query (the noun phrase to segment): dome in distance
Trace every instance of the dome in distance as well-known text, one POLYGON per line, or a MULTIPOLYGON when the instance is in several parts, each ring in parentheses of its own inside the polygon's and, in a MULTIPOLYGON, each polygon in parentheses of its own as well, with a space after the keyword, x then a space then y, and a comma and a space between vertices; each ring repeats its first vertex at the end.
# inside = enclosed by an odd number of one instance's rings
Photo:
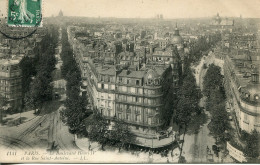
POLYGON ((181 36, 178 36, 174 35, 171 40, 172 44, 180 44, 184 41, 183 40, 181 36))

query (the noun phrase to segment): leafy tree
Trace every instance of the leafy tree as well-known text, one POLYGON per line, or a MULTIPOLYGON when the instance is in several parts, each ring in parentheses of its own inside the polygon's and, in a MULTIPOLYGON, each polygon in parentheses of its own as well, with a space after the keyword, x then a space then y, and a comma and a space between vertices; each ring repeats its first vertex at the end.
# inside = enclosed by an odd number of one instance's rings
POLYGON ((85 128, 86 128, 84 123, 83 120, 87 117, 86 115, 86 111, 85 100, 82 99, 82 97, 78 97, 74 99, 69 99, 69 97, 66 101, 66 108, 64 112, 64 114, 67 120, 66 119, 66 123, 69 127, 69 131, 74 134, 76 133, 78 134, 85 135, 86 133, 85 128))
POLYGON ((185 72, 185 76, 183 80, 183 83, 178 92, 178 96, 179 98, 176 111, 176 118, 178 122, 184 122, 186 123, 191 120, 190 119, 192 113, 200 113, 200 109, 198 105, 199 102, 201 97, 200 91, 201 90, 197 89, 196 82, 195 78, 190 69, 187 69, 185 72))
POLYGON ((102 146, 102 150, 104 146, 105 145, 109 143, 108 134, 108 124, 106 120, 104 120, 100 114, 95 113, 92 115, 92 119, 86 120, 86 124, 88 131, 88 137, 91 141, 95 141, 99 142, 102 146))
MULTIPOLYGON (((259 157, 259 142, 260 138, 259 133, 255 130, 254 129, 248 137, 247 136, 245 151, 245 156, 247 156, 251 163, 253 161, 256 162, 257 162, 257 158, 259 157)), ((258 161, 259 163, 259 160, 258 161)))
POLYGON ((206 74, 204 78, 203 85, 203 92, 205 96, 209 97, 211 91, 217 88, 217 89, 221 89, 220 88, 222 85, 223 80, 223 76, 221 74, 221 68, 213 64, 210 64, 206 74))
POLYGON ((107 145, 111 145, 116 146, 121 148, 122 147, 126 144, 133 143, 135 142, 135 137, 130 131, 129 127, 122 121, 115 121, 111 122, 111 126, 107 120, 102 117, 99 113, 95 113, 90 117, 92 117, 91 119, 87 119, 85 124, 86 124, 88 132, 88 136, 91 141, 95 141, 99 142, 102 146, 103 151, 104 150, 104 146, 107 145), (113 127, 112 123, 114 123, 113 127), (112 128, 108 128, 112 126, 112 128))
POLYGON ((36 60, 27 56, 23 58, 19 64, 20 68, 21 68, 22 80, 22 92, 23 104, 25 100, 25 94, 29 92, 30 88, 30 85, 32 81, 32 77, 36 75, 36 71, 35 64, 36 60))
POLYGON ((116 121, 115 124, 114 128, 111 132, 110 137, 110 139, 116 140, 118 142, 119 146, 122 146, 126 144, 133 143, 135 142, 135 136, 131 133, 129 128, 127 124, 126 124, 122 121, 116 121))
POLYGON ((229 128, 228 115, 225 109, 225 105, 223 104, 214 104, 216 105, 212 107, 212 116, 210 129, 213 134, 218 137, 224 138, 224 134, 225 130, 228 130, 229 128))
POLYGON ((81 74, 76 62, 73 56, 73 52, 68 40, 66 29, 62 29, 62 46, 63 48, 61 53, 61 57, 63 61, 63 64, 61 68, 62 77, 67 81, 66 88, 66 96, 67 96, 65 104, 66 108, 61 114, 63 118, 63 120, 69 127, 69 131, 74 134, 76 133, 78 134, 85 135, 86 133, 86 128, 84 120, 88 115, 86 109, 86 105, 88 104, 87 99, 88 98, 80 96, 81 76, 81 74))

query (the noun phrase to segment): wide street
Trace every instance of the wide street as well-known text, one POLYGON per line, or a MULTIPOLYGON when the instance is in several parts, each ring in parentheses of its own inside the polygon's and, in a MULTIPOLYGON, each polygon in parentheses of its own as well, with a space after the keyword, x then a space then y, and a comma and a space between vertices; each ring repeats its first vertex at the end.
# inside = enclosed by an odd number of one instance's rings
MULTIPOLYGON (((67 95, 64 94, 65 84, 58 83, 58 87, 55 87, 55 82, 53 88, 64 88, 61 90, 57 90, 60 97, 59 101, 58 99, 54 100, 44 106, 44 110, 38 115, 33 114, 34 111, 24 112, 20 114, 23 118, 29 118, 20 124, 12 126, 0 126, 0 133, 1 131, 0 140, 0 147, 7 149, 13 149, 17 150, 36 149, 40 148, 43 149, 50 149, 53 144, 60 150, 65 150, 69 149, 78 150, 74 142, 74 136, 68 132, 68 127, 62 123, 60 115, 60 110, 66 107, 62 103, 67 95)), ((55 56, 57 60, 56 68, 53 73, 53 79, 57 82, 63 82, 66 80, 61 80, 61 76, 60 67, 62 63, 60 56, 61 51, 62 47, 58 45, 59 52, 55 56)), ((6 118, 11 120, 12 118, 7 116, 6 118)), ((61 28, 60 31, 60 35, 59 39, 61 39, 61 28)))
MULTIPOLYGON (((198 133, 196 134, 190 134, 192 135, 186 134, 185 136, 183 149, 184 153, 183 155, 187 161, 187 162, 202 163, 206 163, 213 162, 217 163, 221 161, 221 160, 214 155, 212 150, 211 152, 212 156, 211 155, 207 156, 207 145, 211 151, 213 146, 215 143, 215 139, 209 134, 210 132, 208 128, 208 124, 210 123, 210 113, 204 109, 204 112, 207 116, 207 122, 200 128, 198 133)), ((195 70, 195 76, 197 84, 200 88, 202 91, 203 87, 203 79, 206 73, 207 69, 204 69, 203 65, 204 63, 208 65, 209 64, 214 63, 214 55, 211 51, 208 56, 206 56, 202 57, 200 63, 196 66, 192 68, 195 70)), ((205 107, 205 97, 202 97, 200 101, 200 107, 205 107)))

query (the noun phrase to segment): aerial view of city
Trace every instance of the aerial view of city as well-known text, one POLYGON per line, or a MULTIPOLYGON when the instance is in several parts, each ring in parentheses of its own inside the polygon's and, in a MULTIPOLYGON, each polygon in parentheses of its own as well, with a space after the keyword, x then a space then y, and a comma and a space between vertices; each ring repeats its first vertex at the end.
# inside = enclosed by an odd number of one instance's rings
POLYGON ((259 1, 233 0, 218 0, 214 1, 202 0, 59 0, 0 0, 0 163, 260 163, 260 21, 259 1))

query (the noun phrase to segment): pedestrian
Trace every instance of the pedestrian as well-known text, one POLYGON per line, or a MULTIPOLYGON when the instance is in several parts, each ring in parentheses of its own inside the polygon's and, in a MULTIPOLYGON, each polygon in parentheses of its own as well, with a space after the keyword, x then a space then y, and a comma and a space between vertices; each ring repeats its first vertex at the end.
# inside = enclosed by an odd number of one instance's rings
POLYGON ((169 159, 167 157, 167 163, 169 163, 169 159))
POLYGON ((173 149, 171 152, 171 157, 173 157, 173 149))

